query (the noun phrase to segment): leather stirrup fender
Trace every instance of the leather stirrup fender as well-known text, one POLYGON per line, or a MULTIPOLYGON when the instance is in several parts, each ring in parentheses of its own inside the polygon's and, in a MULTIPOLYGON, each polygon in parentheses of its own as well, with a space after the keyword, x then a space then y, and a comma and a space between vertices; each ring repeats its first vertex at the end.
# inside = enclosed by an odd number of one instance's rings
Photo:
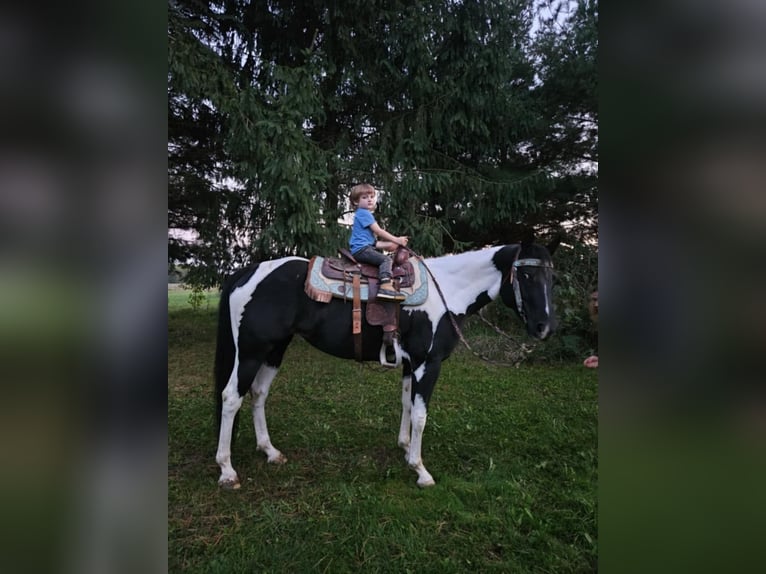
POLYGON ((352 326, 352 332, 354 340, 354 348, 356 360, 360 362, 362 361, 362 337, 361 332, 362 328, 361 299, 360 293, 361 289, 360 282, 360 276, 355 274, 352 281, 353 295, 352 326))

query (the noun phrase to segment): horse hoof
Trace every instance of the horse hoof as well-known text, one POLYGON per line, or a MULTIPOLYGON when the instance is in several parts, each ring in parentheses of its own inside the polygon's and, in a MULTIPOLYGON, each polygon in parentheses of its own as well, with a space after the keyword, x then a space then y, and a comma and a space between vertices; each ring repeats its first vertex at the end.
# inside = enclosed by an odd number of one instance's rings
POLYGON ((231 479, 229 480, 220 480, 219 485, 222 489, 227 490, 236 490, 241 488, 241 485, 238 479, 231 479))
POLYGON ((421 488, 427 488, 435 485, 435 483, 434 478, 430 477, 424 480, 420 479, 417 482, 417 486, 421 488))
POLYGON ((267 459, 268 463, 281 465, 287 463, 287 459, 282 453, 278 453, 277 455, 272 456, 267 459))

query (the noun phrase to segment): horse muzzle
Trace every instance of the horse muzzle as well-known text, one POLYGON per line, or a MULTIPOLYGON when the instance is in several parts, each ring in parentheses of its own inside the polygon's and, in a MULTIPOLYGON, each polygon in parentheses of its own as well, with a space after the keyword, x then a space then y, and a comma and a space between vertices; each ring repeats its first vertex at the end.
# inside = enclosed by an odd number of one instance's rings
POLYGON ((534 321, 527 325, 529 335, 541 341, 549 337, 555 330, 555 325, 549 321, 548 321, 534 323, 534 321))

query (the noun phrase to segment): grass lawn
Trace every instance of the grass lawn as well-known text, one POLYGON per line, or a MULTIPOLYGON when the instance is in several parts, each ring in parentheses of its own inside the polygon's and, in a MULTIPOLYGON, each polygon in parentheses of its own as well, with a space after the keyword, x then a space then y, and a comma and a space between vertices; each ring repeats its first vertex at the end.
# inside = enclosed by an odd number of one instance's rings
MULTIPOLYGON (((191 308, 190 299, 190 291, 182 287, 178 284, 171 284, 168 289, 168 309, 171 313, 178 310, 191 308)), ((215 288, 201 293, 201 302, 200 309, 205 310, 213 310, 217 308, 219 298, 219 292, 215 288)))
POLYGON ((444 364, 431 404, 423 445, 423 461, 438 483, 425 491, 415 486, 416 474, 407 468, 403 451, 396 446, 400 411, 400 373, 331 358, 296 338, 274 383, 266 409, 272 441, 289 459, 285 466, 270 465, 256 450, 248 397, 240 410, 232 459, 243 486, 238 492, 218 489, 212 370, 215 338, 217 293, 197 311, 184 304, 184 292, 169 292, 168 407, 169 429, 169 571, 174 572, 332 572, 513 572, 592 572, 597 570, 597 373, 577 365, 506 368, 487 365, 465 351, 458 351, 444 364))

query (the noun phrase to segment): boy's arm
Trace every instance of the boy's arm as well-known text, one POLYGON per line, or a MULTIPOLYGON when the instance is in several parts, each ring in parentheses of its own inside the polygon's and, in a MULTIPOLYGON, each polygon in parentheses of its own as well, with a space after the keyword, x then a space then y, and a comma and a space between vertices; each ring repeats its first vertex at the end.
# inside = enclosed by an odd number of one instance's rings
POLYGON ((408 241, 408 236, 395 236, 380 227, 376 222, 370 225, 371 230, 375 235, 376 237, 384 239, 397 245, 406 245, 408 241))

